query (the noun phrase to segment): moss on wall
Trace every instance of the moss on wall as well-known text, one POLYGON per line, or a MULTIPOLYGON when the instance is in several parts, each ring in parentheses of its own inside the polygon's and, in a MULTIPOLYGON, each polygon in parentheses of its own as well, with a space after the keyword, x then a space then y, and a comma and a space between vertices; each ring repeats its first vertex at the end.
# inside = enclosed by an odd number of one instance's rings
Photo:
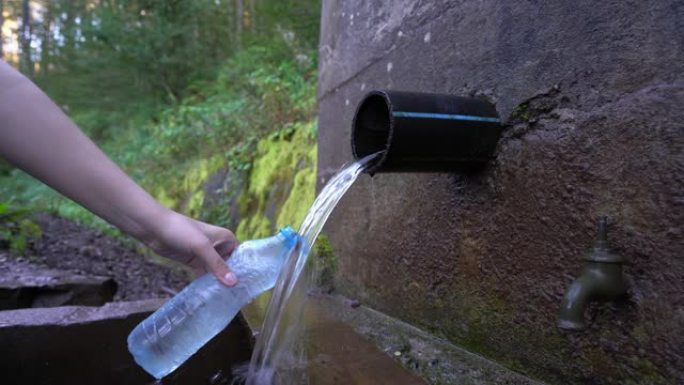
MULTIPOLYGON (((569 383, 568 378, 564 373, 549 371, 558 362, 564 362, 569 368, 589 370, 589 375, 575 374, 576 378, 580 383, 659 384, 670 384, 668 376, 658 368, 658 362, 645 355, 645 348, 635 350, 631 344, 635 342, 640 346, 649 346, 648 338, 654 333, 641 325, 627 332, 609 323, 593 327, 590 332, 609 349, 584 341, 587 332, 565 332, 547 323, 542 316, 532 319, 526 317, 526 309, 509 300, 508 296, 475 287, 475 280, 463 277, 458 281, 448 286, 441 298, 431 294, 429 288, 414 282, 408 285, 402 296, 389 300, 392 295, 387 285, 380 286, 377 292, 367 291, 363 302, 382 304, 375 307, 382 311, 384 306, 394 306, 398 303, 412 304, 402 308, 402 319, 473 352, 489 358, 510 369, 553 383, 569 383), (519 355, 519 348, 524 344, 535 346, 534 350, 519 355), (629 368, 623 367, 626 361, 629 368)), ((623 307, 628 305, 614 306, 602 304, 588 310, 597 319, 607 318, 608 313, 626 311, 623 307)), ((675 336, 679 326, 663 321, 664 325, 657 326, 671 330, 675 336)), ((649 313, 658 314, 660 308, 655 304, 644 304, 649 313)), ((349 282, 343 278, 340 284, 343 292, 349 292, 349 282)), ((493 285, 493 280, 476 278, 485 287, 493 285)))
POLYGON ((278 227, 289 225, 298 226, 304 218, 310 206, 315 198, 315 190, 316 176, 315 163, 317 155, 317 146, 314 145, 309 151, 307 155, 307 166, 299 170, 295 175, 293 185, 289 195, 287 199, 280 210, 276 223, 278 227))
POLYGON ((328 237, 324 234, 320 234, 314 245, 312 255, 308 262, 312 265, 311 268, 313 272, 314 280, 313 282, 318 286, 325 291, 332 291, 334 288, 334 281, 335 275, 338 269, 338 261, 328 237))
POLYGON ((313 127, 317 124, 314 120, 306 123, 298 123, 285 128, 258 142, 257 149, 246 186, 239 199, 241 220, 235 232, 239 239, 248 239, 268 236, 278 227, 289 224, 296 227, 300 224, 315 196, 315 183, 317 150, 313 127))
MULTIPOLYGON (((277 228, 287 225, 298 227, 315 197, 317 149, 315 130, 316 120, 288 127, 258 142, 254 160, 245 185, 238 199, 240 215, 240 222, 235 232, 238 239, 244 240, 265 237, 273 234, 277 228)), ((258 326, 262 323, 270 296, 270 291, 259 296, 249 305, 243 309, 243 313, 250 324, 258 326)))

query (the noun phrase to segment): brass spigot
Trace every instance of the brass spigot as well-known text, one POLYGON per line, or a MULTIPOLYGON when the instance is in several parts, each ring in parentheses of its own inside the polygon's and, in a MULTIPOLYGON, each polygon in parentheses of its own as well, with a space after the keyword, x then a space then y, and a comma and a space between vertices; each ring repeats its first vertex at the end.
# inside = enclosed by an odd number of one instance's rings
POLYGON ((607 217, 602 217, 599 222, 599 234, 592 251, 585 257, 586 264, 582 273, 569 287, 562 301, 557 326, 562 329, 571 330, 581 330, 585 328, 584 313, 587 306, 591 301, 612 301, 624 296, 626 292, 626 284, 623 277, 622 266, 624 261, 621 256, 611 253, 608 247, 607 236, 607 217))

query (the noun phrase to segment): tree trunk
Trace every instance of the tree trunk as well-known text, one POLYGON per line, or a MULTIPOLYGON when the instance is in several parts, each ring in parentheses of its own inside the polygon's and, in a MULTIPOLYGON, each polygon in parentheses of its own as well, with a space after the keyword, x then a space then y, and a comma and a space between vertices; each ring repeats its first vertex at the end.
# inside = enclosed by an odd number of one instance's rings
POLYGON ((244 4, 243 0, 236 0, 236 37, 238 50, 241 46, 241 43, 243 27, 244 9, 244 4))
POLYGON ((32 76, 33 74, 33 64, 31 54, 31 44, 32 36, 29 0, 22 0, 22 21, 20 29, 20 43, 21 47, 20 68, 25 75, 32 76))
POLYGON ((4 0, 0 0, 0 59, 4 59, 4 38, 2 28, 3 30, 4 20, 4 0))
POLYGON ((49 70, 50 63, 51 37, 51 33, 52 9, 51 2, 47 1, 45 5, 45 8, 43 16, 43 25, 41 47, 41 54, 40 71, 43 76, 47 74, 49 70))
POLYGON ((83 38, 83 43, 88 42, 91 38, 91 31, 93 19, 93 14, 94 10, 89 9, 87 0, 81 4, 79 8, 81 23, 79 29, 80 33, 83 38))
POLYGON ((72 64, 75 52, 76 38, 75 14, 76 12, 75 8, 75 4, 71 2, 66 2, 67 7, 64 13, 64 21, 63 23, 64 31, 60 31, 63 36, 64 42, 64 48, 65 58, 68 65, 72 64))
POLYGON ((250 24, 249 22, 250 28, 250 30, 253 34, 256 30, 256 13, 255 8, 256 0, 249 0, 249 16, 250 24))

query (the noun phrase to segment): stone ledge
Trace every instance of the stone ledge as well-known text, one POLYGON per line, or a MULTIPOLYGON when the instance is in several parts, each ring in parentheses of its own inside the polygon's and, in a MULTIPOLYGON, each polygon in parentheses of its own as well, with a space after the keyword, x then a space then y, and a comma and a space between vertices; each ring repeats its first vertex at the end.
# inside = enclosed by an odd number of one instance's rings
POLYGON ((107 320, 124 319, 134 314, 146 314, 152 312, 158 308, 164 303, 165 299, 151 299, 146 300, 127 302, 112 302, 100 307, 68 306, 48 308, 32 309, 21 309, 0 311, 0 329, 7 327, 21 327, 56 326, 68 326, 76 324, 84 324, 107 320))
POLYGON ((63 270, 59 270, 19 263, 12 263, 11 266, 5 266, 6 271, 0 278, 0 310, 27 308, 53 307, 71 305, 100 306, 108 302, 112 301, 117 289, 117 284, 112 278, 99 276, 86 276, 63 270))
MULTIPOLYGON (((3 385, 46 384, 56 385, 89 384, 109 385, 128 384, 152 384, 155 380, 136 364, 127 349, 127 336, 134 327, 164 302, 160 299, 111 303, 98 308, 75 306, 52 308, 0 311, 0 371, 3 385)), ((218 378, 230 383, 233 368, 249 360, 251 352, 251 343, 242 317, 236 317, 230 325, 175 371, 164 379, 163 385, 222 383, 211 380, 218 378)))

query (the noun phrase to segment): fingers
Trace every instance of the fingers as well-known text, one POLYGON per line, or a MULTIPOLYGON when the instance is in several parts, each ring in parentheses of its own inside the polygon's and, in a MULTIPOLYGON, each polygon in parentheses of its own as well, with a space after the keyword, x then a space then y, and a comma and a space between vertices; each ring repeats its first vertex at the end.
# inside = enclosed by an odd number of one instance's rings
POLYGON ((228 266, 210 242, 205 242, 192 251, 203 260, 207 270, 213 274, 220 282, 229 287, 235 286, 237 283, 237 278, 233 272, 231 272, 228 266))
POLYGON ((216 228, 215 233, 210 237, 213 242, 213 246, 220 256, 225 259, 229 257, 238 244, 237 240, 231 231, 223 228, 216 228))
POLYGON ((238 242, 234 234, 229 230, 225 228, 212 225, 202 222, 196 221, 196 222, 205 234, 211 241, 215 249, 221 257, 225 259, 230 256, 230 255, 237 246, 238 242))

